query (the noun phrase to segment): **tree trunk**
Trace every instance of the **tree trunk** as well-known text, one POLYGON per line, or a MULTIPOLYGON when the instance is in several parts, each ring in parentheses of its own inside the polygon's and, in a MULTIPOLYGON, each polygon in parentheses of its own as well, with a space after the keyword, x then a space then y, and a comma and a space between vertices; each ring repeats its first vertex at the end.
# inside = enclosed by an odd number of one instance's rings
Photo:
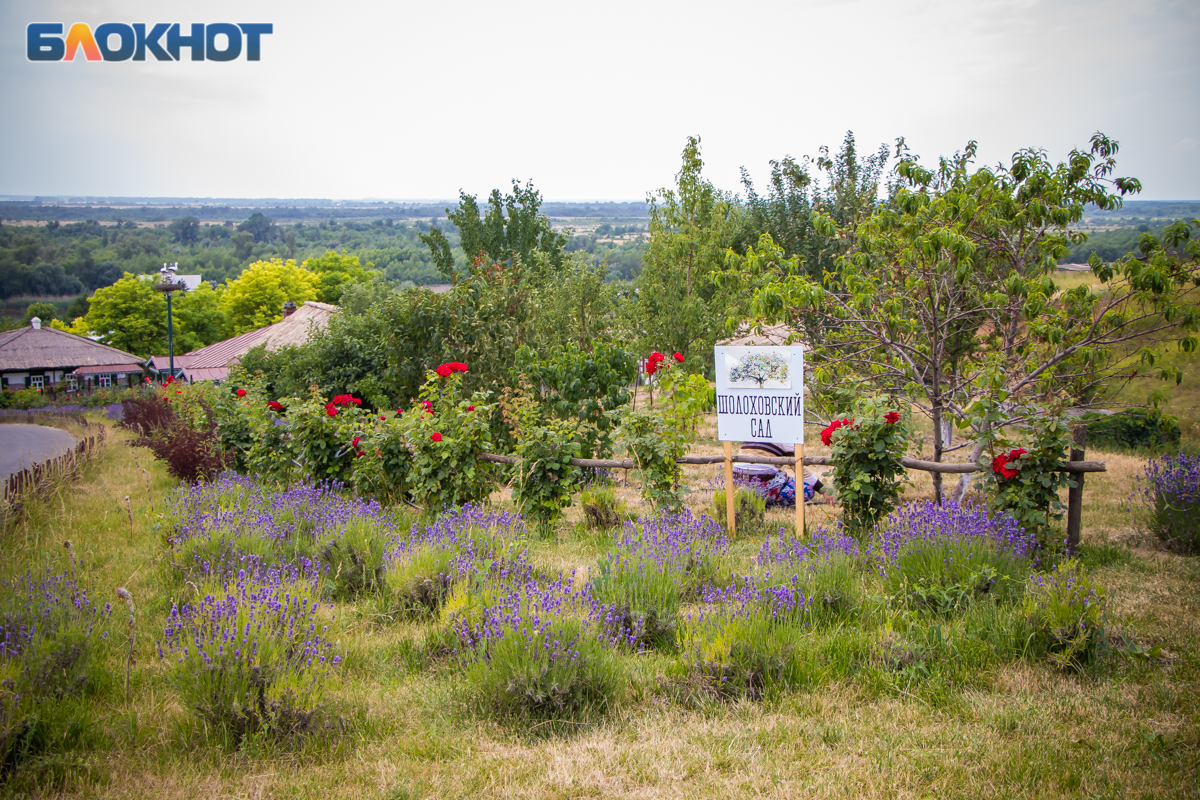
MULTIPOLYGON (((943 409, 940 403, 935 403, 932 408, 934 447, 933 462, 941 462, 944 445, 943 436, 944 431, 942 421, 943 409)), ((940 505, 943 500, 943 481, 942 474, 936 472, 931 474, 935 500, 940 505)))
MULTIPOLYGON (((979 473, 964 473, 960 476, 952 496, 952 502, 956 504, 961 504, 967 493, 971 485, 974 476, 979 473)), ((981 436, 976 442, 971 452, 969 461, 978 462, 982 455, 985 439, 981 436)))

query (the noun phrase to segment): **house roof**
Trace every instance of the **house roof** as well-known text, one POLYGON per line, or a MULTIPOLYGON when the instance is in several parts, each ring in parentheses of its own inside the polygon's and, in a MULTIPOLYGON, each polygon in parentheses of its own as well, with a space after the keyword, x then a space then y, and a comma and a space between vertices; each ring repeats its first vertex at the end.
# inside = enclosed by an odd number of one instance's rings
POLYGON ((108 365, 96 365, 82 366, 74 370, 72 374, 80 375, 97 374, 122 373, 141 373, 145 367, 142 363, 134 363, 130 364, 108 365))
POLYGON ((48 327, 26 327, 0 333, 0 371, 77 368, 83 366, 126 365, 143 361, 140 357, 80 336, 48 327))
MULTIPOLYGON (((223 380, 230 370, 250 349, 262 345, 269 351, 305 343, 313 330, 323 330, 333 314, 341 311, 337 306, 308 300, 294 312, 277 323, 244 333, 185 354, 175 356, 175 368, 182 369, 188 380, 223 380)), ((149 360, 155 370, 169 371, 169 359, 164 356, 156 356, 149 360)))

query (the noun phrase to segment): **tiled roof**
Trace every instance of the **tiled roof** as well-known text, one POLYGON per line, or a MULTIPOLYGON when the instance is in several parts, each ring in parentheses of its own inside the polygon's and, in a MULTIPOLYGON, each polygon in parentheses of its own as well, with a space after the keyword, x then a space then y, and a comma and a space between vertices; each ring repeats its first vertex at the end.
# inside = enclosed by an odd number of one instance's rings
MULTIPOLYGON (((184 375, 190 380, 223 380, 230 369, 252 348, 265 344, 268 351, 273 351, 285 346, 304 344, 313 330, 324 330, 331 316, 341 310, 336 306, 308 300, 293 313, 278 322, 202 348, 188 353, 175 356, 175 368, 184 370, 184 375)), ((162 372, 169 371, 169 359, 165 356, 155 356, 151 360, 154 369, 162 372)))

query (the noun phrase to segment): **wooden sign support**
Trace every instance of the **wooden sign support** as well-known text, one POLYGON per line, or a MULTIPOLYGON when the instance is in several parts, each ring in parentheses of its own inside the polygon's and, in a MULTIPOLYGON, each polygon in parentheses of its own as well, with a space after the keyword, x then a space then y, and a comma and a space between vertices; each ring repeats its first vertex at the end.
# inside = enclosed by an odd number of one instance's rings
POLYGON ((736 537, 736 495, 733 476, 733 443, 726 440, 723 444, 724 450, 724 466, 727 527, 731 541, 736 537))
POLYGON ((805 500, 804 467, 803 463, 804 455, 804 443, 795 443, 796 503, 796 530, 795 535, 798 539, 805 536, 805 500))

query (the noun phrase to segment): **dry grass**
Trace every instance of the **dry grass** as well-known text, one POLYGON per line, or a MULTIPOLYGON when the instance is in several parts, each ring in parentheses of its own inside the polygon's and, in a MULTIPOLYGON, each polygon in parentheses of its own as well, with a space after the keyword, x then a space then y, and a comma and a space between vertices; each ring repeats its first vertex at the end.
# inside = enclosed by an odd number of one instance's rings
MULTIPOLYGON (((845 797, 1200 797, 1200 709, 1197 611, 1200 607, 1200 561, 1167 554, 1136 530, 1124 506, 1140 458, 1089 453, 1108 461, 1110 472, 1086 477, 1084 553, 1111 594, 1114 631, 1163 650, 1160 660, 1113 659, 1103 670, 1067 676, 1044 664, 1019 662, 979 676, 971 685, 934 692, 857 680, 839 682, 763 704, 746 702, 687 710, 653 691, 661 662, 647 656, 635 676, 633 698, 601 723, 527 731, 476 716, 458 701, 461 677, 457 671, 412 657, 425 629, 415 624, 380 624, 366 603, 338 607, 348 664, 333 703, 349 720, 345 735, 290 751, 263 745, 230 752, 194 721, 165 684, 149 634, 140 637, 131 708, 114 697, 96 704, 100 744, 28 783, 32 795, 179 798, 210 797, 550 798, 845 797)), ((164 576, 156 513, 173 483, 146 452, 123 447, 119 433, 81 483, 33 508, 22 526, 4 533, 4 576, 62 560, 61 540, 73 539, 91 595, 103 601, 121 584, 138 598, 144 632, 160 626, 178 588, 164 576), (135 517, 132 539, 122 498, 130 495, 135 517)), ((543 567, 586 568, 609 543, 602 535, 584 535, 563 525, 560 540, 531 542, 534 557, 543 567)), ((704 508, 715 467, 687 467, 690 506, 704 508)), ((836 507, 810 507, 810 520, 833 521, 836 507)), ((712 431, 705 429, 697 451, 720 452, 712 431)), ((927 476, 907 491, 907 497, 929 496, 927 476)), ((792 511, 779 511, 771 519, 790 526, 792 511)), ((747 555, 761 543, 752 538, 737 545, 747 555)), ((629 487, 625 501, 640 509, 635 487, 629 487)), ((824 454, 815 434, 807 452, 824 454)))

